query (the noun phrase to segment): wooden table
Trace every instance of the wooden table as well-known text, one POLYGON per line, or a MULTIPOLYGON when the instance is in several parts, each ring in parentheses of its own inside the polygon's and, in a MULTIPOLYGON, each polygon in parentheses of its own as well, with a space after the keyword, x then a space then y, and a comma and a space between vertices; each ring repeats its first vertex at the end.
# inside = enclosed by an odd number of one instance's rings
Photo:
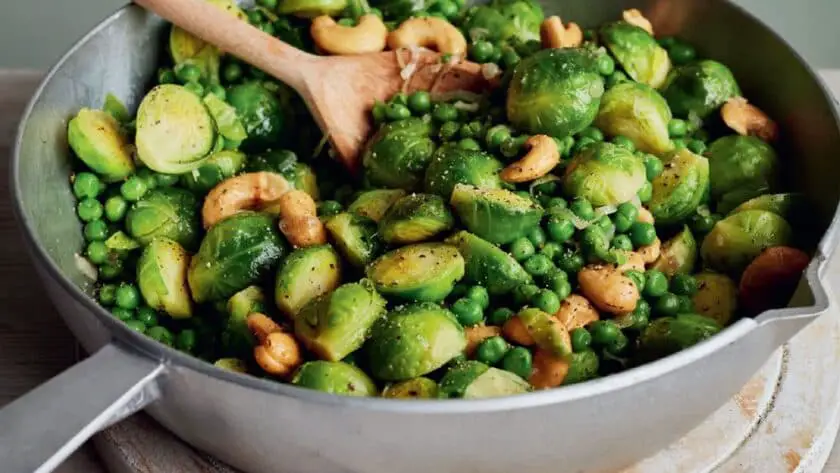
MULTIPOLYGON (((19 232, 14 221, 9 200, 8 177, 8 159, 17 121, 41 74, 27 71, 13 72, 0 72, 0 288, 0 380, 0 402, 1 406, 63 370, 76 360, 76 343, 49 302, 23 248, 19 232)), ((93 449, 88 444, 56 471, 60 473, 106 473, 93 449)), ((836 444, 835 450, 824 471, 828 473, 840 473, 840 455, 836 444)), ((831 77, 840 91, 840 73, 831 77)))

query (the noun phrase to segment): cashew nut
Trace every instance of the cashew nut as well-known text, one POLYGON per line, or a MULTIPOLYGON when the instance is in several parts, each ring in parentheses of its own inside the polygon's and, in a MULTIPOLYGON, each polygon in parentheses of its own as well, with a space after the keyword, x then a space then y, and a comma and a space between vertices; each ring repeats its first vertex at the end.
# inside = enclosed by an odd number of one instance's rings
POLYGON ((441 53, 463 56, 467 48, 467 42, 460 30, 450 23, 440 18, 433 17, 409 18, 388 35, 387 42, 389 48, 394 49, 414 47, 424 47, 434 49, 441 53))
POLYGON ((213 188, 206 197, 203 205, 202 214, 204 228, 209 228, 219 221, 225 218, 245 210, 260 208, 278 199, 292 188, 288 181, 279 174, 268 172, 256 172, 244 174, 224 180, 213 188))
POLYGON ((304 247, 325 244, 327 240, 325 227, 318 217, 316 204, 310 195, 303 191, 297 190, 292 190, 281 196, 277 206, 280 216, 279 228, 294 247, 304 247))
POLYGON ((388 34, 387 27, 377 15, 369 14, 361 17, 356 26, 346 26, 338 24, 329 16, 325 15, 316 17, 311 24, 310 32, 316 45, 324 52, 334 55, 350 55, 379 52, 385 49, 388 34))
POLYGON ((744 136, 755 136, 765 141, 770 142, 774 141, 777 137, 779 132, 777 124, 767 115, 761 110, 755 106, 748 103, 746 99, 742 97, 735 97, 729 99, 724 105, 721 110, 721 115, 723 120, 729 128, 744 136))
POLYGON ((541 41, 543 48, 568 48, 580 46, 583 41, 583 32, 580 26, 573 22, 563 25, 561 18, 557 16, 551 16, 543 21, 540 27, 540 31, 541 41))
POLYGON ((651 212, 647 209, 641 206, 638 210, 637 222, 654 224, 655 220, 651 212))
POLYGON ((649 34, 654 35, 654 31, 651 23, 648 19, 644 17, 640 10, 636 9, 630 9, 623 12, 623 17, 624 21, 630 24, 634 25, 643 29, 649 33, 649 34))
POLYGON ((501 334, 501 328, 496 326, 476 325, 465 328, 467 343, 464 353, 469 357, 473 354, 478 345, 484 340, 501 334))
POLYGON ((583 327, 595 321, 599 320, 599 314, 587 299, 577 294, 572 294, 563 300, 559 309, 555 316, 565 327, 568 333, 575 329, 583 327))
POLYGON ((568 360, 564 358, 555 356, 549 350, 537 349, 534 354, 532 365, 532 372, 528 380, 536 389, 544 389, 556 387, 561 385, 567 376, 570 365, 568 360))
POLYGON ((640 296, 637 286, 632 280, 617 270, 615 266, 589 265, 578 273, 578 280, 582 294, 600 310, 613 314, 618 315, 630 312, 635 309, 640 296))
POLYGON ((530 182, 546 175, 554 169, 560 162, 560 155, 557 144, 554 139, 546 135, 534 135, 526 141, 525 146, 529 148, 529 152, 520 160, 509 165, 501 171, 500 176, 503 181, 510 183, 519 183, 530 182))
POLYGON ((530 346, 535 344, 536 342, 528 329, 522 320, 519 317, 515 316, 507 320, 502 328, 502 333, 507 341, 524 346, 530 346))
POLYGON ((654 262, 659 258, 661 251, 661 242, 659 238, 656 238, 654 242, 648 245, 643 246, 637 249, 638 254, 640 255, 645 264, 650 264, 654 262))
POLYGON ((301 351, 297 342, 292 335, 286 332, 281 326, 265 315, 260 313, 251 313, 246 319, 248 327, 260 343, 254 349, 254 357, 259 366, 267 373, 278 376, 287 376, 302 363, 301 351))
POLYGON ((645 271, 645 262, 646 262, 641 254, 637 252, 632 252, 628 251, 626 254, 627 259, 624 264, 618 265, 617 270, 622 273, 630 270, 634 270, 642 272, 645 271))

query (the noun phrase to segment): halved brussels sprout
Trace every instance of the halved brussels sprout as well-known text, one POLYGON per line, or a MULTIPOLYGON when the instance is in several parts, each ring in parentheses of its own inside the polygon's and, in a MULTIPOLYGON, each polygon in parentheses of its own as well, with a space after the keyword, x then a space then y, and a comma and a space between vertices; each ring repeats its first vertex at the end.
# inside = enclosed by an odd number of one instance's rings
POLYGON ((563 189, 566 195, 573 198, 587 198, 594 206, 615 205, 630 201, 639 191, 647 181, 644 163, 631 152, 624 148, 607 142, 600 142, 587 147, 576 156, 567 166, 562 183, 563 189))
POLYGON ((463 223, 469 231, 486 240, 498 244, 505 244, 524 236, 531 230, 539 225, 544 212, 541 206, 530 198, 520 196, 510 191, 502 189, 479 189, 473 186, 458 184, 452 194, 451 203, 463 223))
POLYGON ((143 244, 147 244, 157 237, 163 237, 171 239, 188 249, 194 249, 197 245, 201 229, 199 211, 199 204, 195 195, 185 190, 176 188, 158 188, 146 193, 143 198, 134 204, 126 214, 125 222, 127 231, 134 239, 143 244))
POLYGON ((127 142, 121 133, 119 123, 110 115, 102 111, 84 108, 75 117, 71 119, 68 125, 68 142, 75 154, 89 167, 103 178, 107 182, 115 182, 125 178, 132 174, 135 168, 131 155, 127 148, 127 142))
POLYGON ((497 189, 502 187, 502 182, 499 176, 499 171, 504 167, 501 162, 485 152, 477 150, 467 150, 454 145, 444 145, 434 155, 426 171, 424 188, 426 192, 436 194, 448 199, 457 184, 464 184, 487 189, 497 189))
POLYGON ((626 82, 617 85, 608 90, 603 97, 595 125, 607 134, 613 136, 621 135, 630 139, 638 150, 650 153, 661 154, 674 149, 669 136, 668 125, 672 117, 671 112, 666 101, 656 90, 642 83, 626 82))
POLYGON ((347 6, 347 0, 281 0, 278 10, 279 13, 285 15, 294 15, 303 18, 314 18, 322 15, 335 16, 341 13, 347 6))
POLYGON ((329 244, 296 249, 290 254, 278 269, 275 286, 275 301, 278 308, 287 316, 292 317, 299 312, 302 307, 312 300, 335 289, 341 283, 341 266, 339 256, 329 244))
POLYGON ((494 0, 488 5, 478 5, 470 8, 467 13, 462 28, 472 40, 484 40, 496 42, 502 42, 514 38, 522 42, 540 40, 540 25, 544 18, 544 14, 539 4, 530 0, 494 0))
POLYGON ((639 353, 643 359, 648 360, 661 358, 690 347, 720 332, 721 326, 710 318, 695 314, 680 314, 674 317, 665 317, 652 321, 641 334, 639 341, 639 353))
POLYGON ((446 242, 457 247, 465 261, 465 281, 484 286, 491 295, 500 295, 508 293, 519 285, 531 282, 531 277, 517 261, 509 254, 491 243, 465 231, 461 231, 448 238, 446 242))
POLYGON ((519 320, 524 326, 539 348, 546 350, 559 357, 568 357, 572 352, 569 334, 562 322, 561 322, 551 314, 535 308, 525 308, 515 315, 515 318, 519 320))
POLYGON ((105 245, 108 249, 120 252, 127 252, 141 247, 142 245, 136 240, 131 238, 125 233, 121 231, 116 231, 105 241, 105 245))
POLYGON ((765 210, 776 214, 788 220, 793 220, 799 215, 806 212, 805 207, 806 202, 803 194, 797 193, 782 193, 780 194, 765 194, 751 199, 741 204, 730 213, 732 214, 748 210, 765 210))
POLYGON ((319 358, 331 361, 339 361, 362 346, 373 324, 386 313, 385 306, 386 302, 374 289, 368 281, 363 280, 358 283, 344 284, 333 291, 322 295, 312 300, 301 309, 294 318, 294 331, 298 339, 319 358))
POLYGON ((737 309, 738 303, 738 288, 735 282, 726 275, 709 272, 703 272, 695 276, 698 288, 692 300, 696 311, 701 315, 705 316, 715 321, 721 326, 725 326, 730 323, 737 309))
POLYGON ((292 116, 290 116, 288 104, 290 92, 284 88, 279 89, 277 96, 269 91, 259 82, 253 81, 237 85, 229 89, 227 93, 227 100, 236 110, 238 116, 247 133, 248 138, 242 142, 242 149, 251 152, 260 151, 281 145, 284 138, 288 136, 290 132, 292 116))
POLYGON ((289 150, 270 150, 256 155, 249 158, 245 166, 245 172, 259 172, 261 171, 272 172, 282 175, 295 189, 303 191, 310 195, 316 202, 320 197, 320 193, 315 174, 311 167, 305 163, 298 161, 297 155, 293 152, 289 150))
POLYGON ((694 236, 687 226, 684 226, 682 231, 664 243, 661 247, 660 255, 651 268, 662 272, 669 276, 677 274, 691 274, 694 268, 697 257, 697 245, 694 236))
POLYGON ((246 160, 246 155, 238 151, 228 150, 224 150, 213 154, 198 168, 192 171, 182 175, 181 181, 185 187, 197 194, 205 194, 222 181, 233 176, 241 170, 246 160))
POLYGON ((776 246, 785 246, 789 244, 793 234, 791 227, 782 217, 770 212, 759 210, 748 210, 731 215, 717 223, 712 230, 705 238, 701 247, 701 255, 706 265, 718 271, 735 274, 739 273, 756 257, 765 249, 776 246))
POLYGON ((370 372, 374 378, 390 381, 400 381, 425 375, 439 368, 462 353, 466 345, 466 339, 464 331, 452 313, 431 302, 410 305, 390 313, 374 325, 370 338, 364 347, 370 372))
POLYGON ((368 191, 362 193, 348 206, 347 211, 354 214, 369 218, 375 222, 379 223, 394 203, 407 194, 403 189, 376 189, 368 191))
POLYGON ((266 313, 266 298, 260 286, 250 286, 233 295, 227 302, 225 307, 228 317, 222 336, 222 343, 226 352, 245 357, 251 355, 255 343, 255 339, 247 324, 247 316, 252 313, 266 313))
POLYGON ((717 140, 710 145, 706 154, 709 158, 711 182, 711 196, 717 204, 717 212, 725 214, 744 202, 767 192, 772 189, 776 182, 779 164, 777 155, 772 147, 760 139, 752 136, 731 135, 717 140))
MULTIPOLYGON (((170 53, 175 64, 189 63, 198 66, 204 78, 212 83, 217 83, 221 54, 217 48, 190 34, 179 27, 173 26, 170 33, 169 42, 170 53)), ((237 6, 235 1, 229 0, 208 0, 209 3, 221 9, 242 20, 246 19, 244 12, 237 6)))
POLYGON ((450 368, 439 383, 439 397, 444 398, 454 398, 475 399, 497 397, 519 394, 531 391, 531 384, 511 372, 491 367, 477 361, 465 361, 450 368))
POLYGON ((393 296, 404 300, 434 302, 441 301, 449 295, 457 282, 465 275, 465 261, 456 248, 447 244, 435 243, 425 243, 403 247, 386 254, 375 261, 367 270, 367 275, 373 282, 380 293, 389 296, 393 296))
POLYGON ((381 127, 368 143, 362 157, 362 161, 367 177, 372 185, 409 190, 415 190, 419 188, 425 171, 435 150, 435 143, 431 138, 432 129, 430 121, 419 118, 411 118, 389 123, 381 127))
POLYGON ((433 399, 438 397, 438 386, 436 382, 428 378, 422 377, 418 377, 390 385, 385 388, 382 393, 382 397, 387 398, 414 399, 433 399))
POLYGON ((665 158, 665 170, 652 181, 653 192, 648 207, 655 219, 657 225, 671 225, 680 223, 692 215, 703 200, 710 182, 710 165, 709 160, 693 153, 686 148, 682 148, 665 158))
POLYGON ((240 142, 245 140, 248 136, 244 127, 237 115, 236 109, 214 94, 207 94, 203 100, 206 107, 213 118, 217 130, 222 137, 233 142, 240 142))
POLYGON ((101 110, 110 115, 121 125, 133 120, 127 108, 123 102, 113 94, 107 93, 101 110))
POLYGON ((260 280, 269 268, 273 267, 287 251, 287 245, 281 236, 272 216, 253 212, 242 212, 226 218, 215 224, 206 234, 197 253, 193 258, 189 271, 189 284, 194 300, 199 303, 224 299, 260 280))
POLYGON ((344 257, 354 266, 363 267, 369 263, 381 253, 383 245, 378 234, 378 228, 375 222, 365 217, 345 212, 331 217, 325 222, 325 226, 338 249, 344 257))
POLYGON ((401 245, 422 242, 430 239, 443 232, 450 230, 455 225, 455 220, 446 202, 441 196, 427 194, 410 194, 396 201, 379 223, 379 233, 384 241, 393 245, 401 245))
POLYGON ((310 361, 302 365, 296 372, 291 381, 294 385, 301 387, 339 395, 363 397, 377 395, 377 389, 374 383, 364 371, 350 364, 338 361, 310 361))
POLYGON ((521 61, 516 68, 508 90, 507 103, 508 120, 517 128, 531 134, 546 134, 559 139, 579 132, 591 125, 597 114, 604 91, 604 81, 597 68, 596 63, 592 56, 583 49, 569 48, 565 49, 544 49, 521 61))
POLYGON ((600 31, 600 37, 602 42, 608 49, 631 78, 636 81, 657 88, 663 85, 671 69, 671 62, 668 54, 646 30, 634 25, 621 21, 604 25, 600 31))
POLYGON ((187 285, 187 269, 189 265, 190 256, 177 242, 164 238, 156 238, 145 248, 137 264, 137 280, 140 291, 147 305, 155 309, 164 311, 172 317, 180 319, 192 317, 192 302, 187 285))
POLYGON ((673 114, 681 118, 688 118, 693 115, 702 119, 719 109, 729 98, 741 96, 741 91, 733 74, 726 66, 718 62, 710 60, 703 60, 675 68, 669 75, 662 89, 662 93, 669 105, 673 114))
POLYGON ((136 138, 137 156, 146 166, 155 171, 168 174, 181 174, 198 168, 208 157, 215 144, 216 134, 213 119, 199 96, 179 85, 166 84, 157 86, 146 95, 139 106, 136 122, 136 138))
POLYGON ((563 385, 569 385, 584 382, 598 377, 598 372, 600 361, 596 353, 591 350, 587 350, 577 353, 573 353, 570 358, 568 371, 563 381, 563 385))

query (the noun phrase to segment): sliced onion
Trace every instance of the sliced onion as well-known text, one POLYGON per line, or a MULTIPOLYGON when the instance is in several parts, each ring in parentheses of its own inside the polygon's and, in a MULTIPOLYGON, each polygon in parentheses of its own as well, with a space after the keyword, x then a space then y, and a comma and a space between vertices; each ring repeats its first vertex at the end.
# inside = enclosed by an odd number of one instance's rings
POLYGON ((456 109, 470 112, 474 112, 478 111, 480 107, 480 103, 471 103, 465 102, 458 100, 453 105, 456 109))
POLYGON ((630 201, 637 209, 642 207, 642 203, 638 195, 634 195, 632 199, 630 201))
POLYGON ((465 102, 480 102, 482 98, 482 95, 466 90, 453 90, 451 91, 443 92, 434 94, 434 99, 439 101, 448 102, 454 100, 459 100, 465 102))
POLYGON ((543 184, 554 181, 560 181, 560 178, 552 174, 548 174, 533 181, 529 186, 529 194, 534 195, 535 188, 543 184))
POLYGON ((481 71, 482 75, 487 81, 494 79, 499 76, 500 76, 502 72, 500 67, 496 64, 492 63, 486 63, 481 65, 481 71))
POLYGON ((98 270, 87 258, 83 257, 76 253, 74 256, 75 264, 77 268, 83 275, 89 279, 94 282, 98 280, 98 270))
POLYGON ((613 214, 617 211, 617 207, 613 205, 605 205, 595 209, 594 212, 596 219, 604 216, 613 214))
POLYGON ((711 214, 711 212, 707 205, 701 205, 696 210, 697 214, 703 217, 709 217, 711 214))
POLYGON ((698 114, 692 111, 688 115, 688 121, 690 130, 699 130, 703 125, 703 121, 698 114))

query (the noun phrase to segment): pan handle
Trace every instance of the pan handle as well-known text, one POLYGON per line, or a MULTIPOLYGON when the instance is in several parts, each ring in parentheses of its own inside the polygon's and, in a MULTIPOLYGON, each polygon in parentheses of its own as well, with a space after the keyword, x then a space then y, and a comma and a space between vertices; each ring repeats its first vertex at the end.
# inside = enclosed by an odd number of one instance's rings
POLYGON ((104 347, 84 361, 73 366, 0 410, 0 469, 9 473, 46 473, 52 471, 96 432, 144 407, 159 397, 159 382, 166 368, 162 362, 149 359, 113 343, 104 347))

